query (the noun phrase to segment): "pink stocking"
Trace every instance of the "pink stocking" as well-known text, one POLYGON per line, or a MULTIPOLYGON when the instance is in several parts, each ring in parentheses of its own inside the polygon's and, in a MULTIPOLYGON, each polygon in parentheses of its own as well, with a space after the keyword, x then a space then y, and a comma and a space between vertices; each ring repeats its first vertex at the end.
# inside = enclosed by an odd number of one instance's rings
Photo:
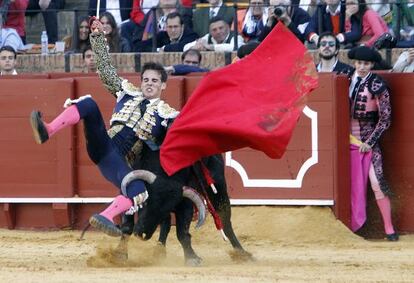
POLYGON ((132 201, 128 198, 122 195, 118 195, 110 205, 102 212, 99 214, 101 215, 113 222, 113 218, 118 215, 126 211, 133 205, 132 201))
POLYGON ((72 105, 66 109, 59 115, 50 123, 44 123, 48 133, 49 137, 50 137, 60 130, 68 126, 74 125, 78 123, 80 119, 80 117, 78 109, 77 109, 76 105, 72 105))
POLYGON ((391 213, 391 206, 389 197, 385 196, 384 198, 376 200, 381 213, 383 219, 385 232, 389 235, 395 233, 395 231, 393 227, 391 213))

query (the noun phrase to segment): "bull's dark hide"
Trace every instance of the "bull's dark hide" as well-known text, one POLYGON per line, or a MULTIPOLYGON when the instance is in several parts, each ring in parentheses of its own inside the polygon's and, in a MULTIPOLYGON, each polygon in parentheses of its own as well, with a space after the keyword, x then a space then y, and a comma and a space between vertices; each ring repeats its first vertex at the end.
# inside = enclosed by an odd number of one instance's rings
POLYGON ((146 236, 144 239, 150 239, 162 219, 167 218, 175 208, 182 200, 182 184, 173 181, 169 182, 166 178, 157 178, 152 185, 146 184, 150 196, 146 203, 145 208, 141 209, 139 215, 140 219, 135 228, 135 233, 141 237, 144 232, 146 236))
MULTIPOLYGON (((193 208, 191 202, 182 199, 182 188, 185 184, 197 189, 202 193, 206 193, 223 222, 224 232, 237 252, 246 258, 251 258, 251 255, 243 249, 236 236, 233 230, 231 222, 231 209, 224 172, 224 161, 221 155, 217 155, 205 158, 202 161, 209 171, 217 189, 217 194, 213 193, 203 176, 200 163, 177 172, 174 176, 169 176, 165 173, 160 164, 159 151, 151 151, 148 147, 144 146, 140 159, 138 159, 134 169, 141 169, 150 171, 157 175, 156 181, 152 184, 148 186, 149 198, 144 208, 140 210, 138 220, 133 230, 133 217, 124 218, 124 222, 121 228, 125 233, 134 234, 145 239, 150 239, 153 235, 159 224, 168 219, 170 212, 175 212, 176 220, 177 237, 183 247, 186 260, 192 260, 198 263, 200 259, 195 253, 191 246, 191 238, 189 230, 193 208)), ((169 228, 164 226, 161 230, 161 238, 166 238, 169 228)))
MULTIPOLYGON (((157 177, 153 184, 146 184, 149 193, 149 197, 144 208, 139 211, 139 220, 135 226, 135 230, 134 233, 140 236, 145 234, 145 239, 150 239, 158 226, 163 220, 168 217, 178 204, 183 200, 182 195, 182 187, 187 184, 191 174, 189 167, 181 170, 172 176, 167 175, 160 164, 159 151, 153 151, 144 145, 141 156, 134 165, 134 169, 141 169, 153 172, 157 177)), ((132 225, 125 223, 125 225, 129 228, 127 231, 124 227, 125 232, 133 232, 129 230, 132 225)), ((132 218, 127 218, 128 221, 132 221, 132 218)))

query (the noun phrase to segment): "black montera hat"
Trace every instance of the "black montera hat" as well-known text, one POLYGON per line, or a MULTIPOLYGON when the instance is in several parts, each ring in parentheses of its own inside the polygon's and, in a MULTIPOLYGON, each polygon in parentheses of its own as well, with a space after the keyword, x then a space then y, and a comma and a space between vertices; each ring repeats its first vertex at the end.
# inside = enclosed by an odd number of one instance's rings
POLYGON ((381 62, 382 58, 379 52, 372 48, 370 48, 366 46, 359 46, 351 49, 348 53, 348 57, 349 59, 360 60, 364 61, 377 62, 377 63, 381 62))

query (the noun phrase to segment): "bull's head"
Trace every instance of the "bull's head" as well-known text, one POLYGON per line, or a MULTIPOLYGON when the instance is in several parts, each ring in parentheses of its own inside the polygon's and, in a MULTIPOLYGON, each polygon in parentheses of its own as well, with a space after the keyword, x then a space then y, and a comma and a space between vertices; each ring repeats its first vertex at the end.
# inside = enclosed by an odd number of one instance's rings
POLYGON ((145 206, 139 210, 138 220, 134 228, 134 234, 144 240, 149 240, 156 230, 158 226, 174 209, 182 199, 184 197, 189 198, 194 203, 198 210, 198 221, 196 227, 197 228, 201 227, 204 223, 206 215, 206 209, 203 198, 192 188, 185 186, 171 179, 157 176, 150 171, 142 170, 135 170, 125 177, 122 185, 126 187, 127 184, 136 179, 140 179, 146 182, 149 196, 145 206))

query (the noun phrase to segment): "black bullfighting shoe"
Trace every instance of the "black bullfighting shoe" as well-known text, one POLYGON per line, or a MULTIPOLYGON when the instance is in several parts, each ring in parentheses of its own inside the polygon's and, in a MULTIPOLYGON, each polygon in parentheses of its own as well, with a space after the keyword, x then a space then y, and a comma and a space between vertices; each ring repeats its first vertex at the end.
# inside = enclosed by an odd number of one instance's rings
POLYGON ((391 234, 387 234, 386 237, 388 241, 397 241, 399 240, 399 236, 398 233, 395 233, 391 234))
POLYGON ((122 236, 122 232, 115 224, 105 217, 99 214, 95 214, 89 219, 89 223, 95 228, 101 231, 110 236, 115 237, 120 237, 122 236))
POLYGON ((49 139, 49 136, 46 128, 41 118, 41 113, 38 111, 32 111, 30 118, 31 125, 33 132, 34 137, 36 142, 39 144, 41 144, 45 142, 49 139))

